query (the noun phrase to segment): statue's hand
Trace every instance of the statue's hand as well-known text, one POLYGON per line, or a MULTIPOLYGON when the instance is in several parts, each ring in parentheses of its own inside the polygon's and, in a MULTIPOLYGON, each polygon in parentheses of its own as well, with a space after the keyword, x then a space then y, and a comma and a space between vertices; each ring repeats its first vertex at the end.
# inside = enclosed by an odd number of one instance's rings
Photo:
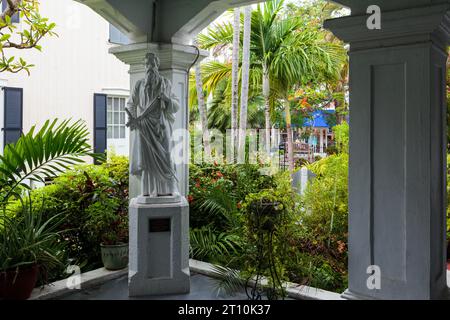
POLYGON ((133 119, 129 119, 131 120, 126 123, 126 127, 129 127, 131 131, 132 130, 135 130, 136 128, 136 121, 133 119))
POLYGON ((168 102, 166 103, 171 102, 171 98, 169 97, 163 92, 162 94, 161 92, 160 98, 161 100, 166 102, 168 102))
POLYGON ((128 108, 125 108, 125 110, 127 113, 129 117, 129 121, 126 123, 126 127, 130 127, 131 131, 132 130, 136 129, 137 123, 137 118, 132 115, 132 114, 128 108))

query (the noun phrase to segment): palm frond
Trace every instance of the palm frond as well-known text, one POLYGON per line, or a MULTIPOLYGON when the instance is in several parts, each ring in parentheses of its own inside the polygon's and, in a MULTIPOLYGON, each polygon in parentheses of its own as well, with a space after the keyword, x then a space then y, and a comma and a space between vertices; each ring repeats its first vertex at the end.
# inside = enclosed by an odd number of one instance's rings
POLYGON ((11 196, 20 196, 19 188, 30 189, 27 180, 40 182, 44 182, 46 178, 54 177, 72 165, 78 164, 84 162, 83 157, 91 155, 91 149, 88 143, 89 131, 83 121, 77 121, 73 123, 68 119, 59 123, 57 119, 52 121, 48 120, 36 134, 36 128, 34 125, 29 132, 18 140, 16 144, 10 144, 6 146, 3 155, 0 155, 0 190, 3 194, 3 203, 11 196))
POLYGON ((215 24, 208 28, 206 33, 203 33, 198 36, 198 43, 202 49, 213 49, 218 50, 222 49, 227 46, 231 45, 233 41, 233 27, 232 23, 228 22, 223 22, 225 23, 215 24))
POLYGON ((233 296, 237 293, 244 291, 246 286, 246 281, 241 276, 239 271, 234 269, 218 265, 213 265, 212 277, 214 278, 218 295, 223 291, 227 295, 233 296))
POLYGON ((242 246, 240 237, 236 234, 221 232, 217 232, 210 227, 206 226, 200 229, 194 229, 190 231, 190 236, 191 254, 193 258, 200 260, 213 260, 224 259, 222 258, 238 252, 242 246))

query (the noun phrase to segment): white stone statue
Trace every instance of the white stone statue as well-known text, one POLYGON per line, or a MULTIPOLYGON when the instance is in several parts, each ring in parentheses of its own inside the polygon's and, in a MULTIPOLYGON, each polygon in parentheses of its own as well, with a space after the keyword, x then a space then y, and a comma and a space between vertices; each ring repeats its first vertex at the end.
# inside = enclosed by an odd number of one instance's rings
POLYGON ((174 115, 179 110, 179 104, 171 94, 171 82, 159 74, 160 60, 154 53, 148 53, 145 59, 146 73, 145 78, 138 81, 134 88, 126 110, 129 116, 129 121, 127 125, 131 130, 131 143, 130 174, 140 177, 142 185, 142 198, 148 200, 152 198, 171 197, 179 196, 177 184, 176 169, 171 158, 172 140, 172 126, 175 120, 174 115))

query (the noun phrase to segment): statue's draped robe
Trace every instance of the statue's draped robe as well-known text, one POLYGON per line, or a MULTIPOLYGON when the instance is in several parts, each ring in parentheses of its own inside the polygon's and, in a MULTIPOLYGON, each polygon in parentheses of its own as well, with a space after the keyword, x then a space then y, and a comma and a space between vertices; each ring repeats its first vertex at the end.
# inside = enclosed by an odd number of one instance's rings
POLYGON ((132 126, 131 144, 130 174, 141 177, 143 179, 148 179, 150 194, 159 195, 164 194, 172 194, 177 192, 177 186, 176 171, 171 159, 172 127, 174 120, 174 114, 179 110, 179 105, 172 96, 170 82, 166 79, 162 77, 158 77, 157 85, 153 83, 146 87, 145 79, 138 81, 128 102, 128 109, 132 116, 136 118, 134 130, 132 126), (170 102, 163 99, 157 99, 163 92, 166 97, 170 97, 170 102))

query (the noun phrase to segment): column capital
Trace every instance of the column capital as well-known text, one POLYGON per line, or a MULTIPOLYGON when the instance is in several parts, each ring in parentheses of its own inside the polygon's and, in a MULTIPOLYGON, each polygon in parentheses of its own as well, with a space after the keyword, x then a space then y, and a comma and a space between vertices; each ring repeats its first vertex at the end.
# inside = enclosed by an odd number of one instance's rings
POLYGON ((368 30, 367 23, 368 15, 349 16, 325 21, 324 27, 334 33, 337 37, 351 45, 351 51, 382 47, 389 47, 410 44, 428 42, 432 42, 444 49, 450 41, 450 4, 434 5, 400 10, 381 13, 381 29, 377 30, 368 30))
POLYGON ((187 72, 194 62, 197 62, 202 60, 209 55, 208 51, 202 50, 197 50, 195 46, 164 43, 136 43, 132 44, 110 48, 109 52, 114 55, 120 60, 130 66, 130 73, 137 73, 145 71, 144 62, 145 55, 149 52, 156 54, 160 60, 160 70, 181 70, 187 72))

